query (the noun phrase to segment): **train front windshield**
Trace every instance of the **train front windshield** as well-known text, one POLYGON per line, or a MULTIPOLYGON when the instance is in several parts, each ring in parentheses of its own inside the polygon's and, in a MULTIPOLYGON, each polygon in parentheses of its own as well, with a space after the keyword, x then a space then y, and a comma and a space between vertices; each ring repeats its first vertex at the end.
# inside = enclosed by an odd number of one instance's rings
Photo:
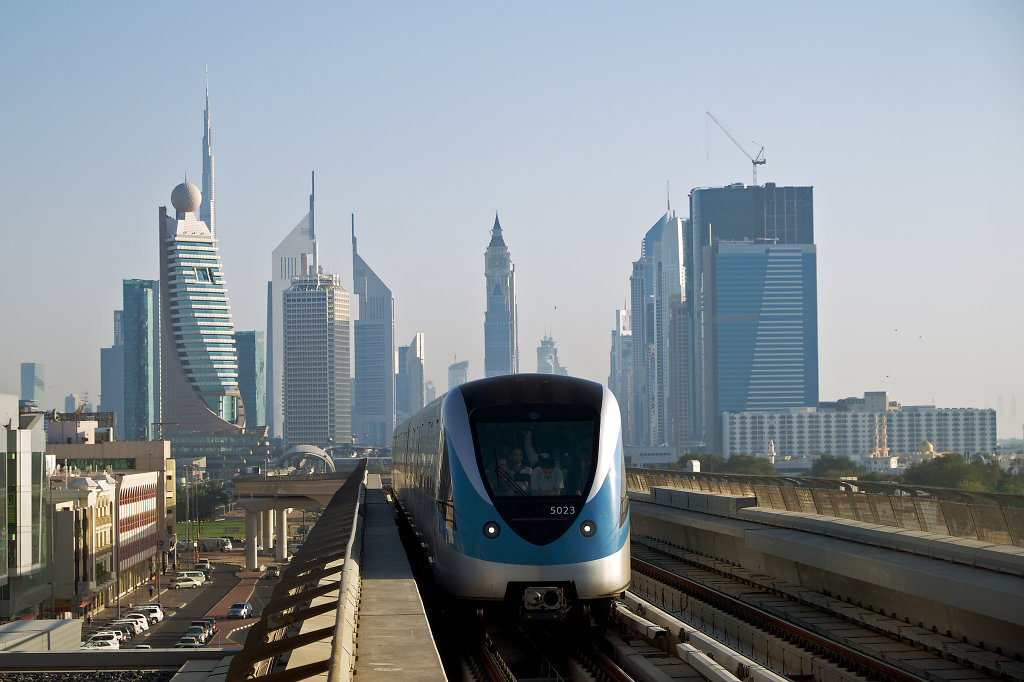
POLYGON ((597 453, 599 420, 595 411, 580 406, 552 404, 548 405, 531 405, 510 409, 507 405, 495 410, 484 408, 473 411, 470 419, 479 462, 493 498, 497 501, 514 498, 556 497, 575 498, 585 496, 591 484, 597 453))

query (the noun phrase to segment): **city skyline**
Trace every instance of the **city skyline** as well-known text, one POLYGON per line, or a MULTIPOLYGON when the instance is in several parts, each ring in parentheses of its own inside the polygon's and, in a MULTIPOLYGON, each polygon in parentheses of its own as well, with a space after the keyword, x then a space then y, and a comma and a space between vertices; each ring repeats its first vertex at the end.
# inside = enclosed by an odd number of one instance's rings
POLYGON ((74 392, 99 403, 99 348, 110 345, 109 311, 119 309, 122 279, 156 279, 158 271, 148 225, 184 172, 198 180, 202 116, 211 108, 217 166, 217 233, 237 329, 266 329, 266 257, 303 211, 311 168, 319 178, 317 234, 324 268, 351 284, 347 222, 355 212, 362 246, 395 294, 395 334, 403 340, 422 330, 430 346, 425 377, 443 387, 452 358, 469 360, 470 379, 484 370, 480 254, 496 209, 515 253, 520 339, 557 338, 561 361, 580 377, 608 380, 608 335, 625 300, 637 242, 670 202, 682 218, 691 188, 751 181, 751 163, 705 115, 710 110, 747 149, 752 138, 764 144, 767 164, 758 169, 758 181, 815 187, 821 400, 831 400, 884 389, 907 405, 1000 408, 999 435, 1020 437, 1024 403, 1010 419, 1010 404, 1024 399, 1024 369, 1016 346, 1023 330, 1014 264, 1024 245, 1013 197, 1022 179, 1024 85, 1013 67, 1024 59, 1024 7, 991 1, 967 6, 927 3, 821 8, 811 3, 788 4, 785 23, 777 8, 746 5, 743 12, 648 2, 628 11, 610 6, 439 9, 319 8, 288 16, 258 5, 240 26, 229 8, 210 8, 195 33, 153 46, 143 36, 173 16, 168 8, 69 7, 59 16, 31 6, 4 7, 0 53, 18 67, 4 76, 9 98, 7 154, 0 164, 8 252, 20 254, 2 279, 8 291, 22 284, 28 318, 1 346, 0 392, 17 393, 20 362, 46 365, 46 407, 74 392), (49 315, 43 302, 61 300, 73 286, 90 290, 90 308, 49 315), (272 57, 253 46, 298 40, 318 47, 309 57, 272 57), (204 111, 205 65, 209 64, 211 107, 204 111))

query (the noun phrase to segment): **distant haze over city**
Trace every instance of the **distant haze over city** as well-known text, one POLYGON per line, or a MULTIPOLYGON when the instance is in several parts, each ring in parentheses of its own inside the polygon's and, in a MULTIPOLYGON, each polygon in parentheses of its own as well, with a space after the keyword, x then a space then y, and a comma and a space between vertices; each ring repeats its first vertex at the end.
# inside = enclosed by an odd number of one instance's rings
POLYGON ((484 376, 484 258, 496 212, 516 271, 520 371, 535 371, 537 345, 550 334, 569 373, 605 383, 616 308, 628 307, 630 271, 645 233, 669 209, 686 218, 690 189, 751 182, 752 162, 706 113, 710 111, 752 157, 765 148, 757 183, 814 187, 820 400, 884 391, 901 404, 997 408, 1000 437, 1020 437, 1024 413, 1020 260, 1024 245, 1020 204, 1024 151, 1024 4, 1009 2, 823 4, 560 3, 555 6, 397 3, 364 6, 176 3, 172 6, 6 4, 0 11, 0 56, 4 64, 4 152, 0 160, 6 332, 0 341, 0 393, 19 394, 19 363, 45 364, 46 409, 63 408, 65 394, 87 392, 98 403, 100 348, 112 342, 113 311, 122 305, 122 279, 158 279, 157 212, 184 177, 199 184, 206 69, 209 75, 212 139, 216 160, 217 235, 235 330, 265 330, 272 250, 309 211, 310 171, 316 171, 316 216, 321 265, 352 292, 351 214, 361 254, 394 293, 396 345, 424 332, 426 378, 445 391, 449 363, 468 360, 470 379, 484 376))

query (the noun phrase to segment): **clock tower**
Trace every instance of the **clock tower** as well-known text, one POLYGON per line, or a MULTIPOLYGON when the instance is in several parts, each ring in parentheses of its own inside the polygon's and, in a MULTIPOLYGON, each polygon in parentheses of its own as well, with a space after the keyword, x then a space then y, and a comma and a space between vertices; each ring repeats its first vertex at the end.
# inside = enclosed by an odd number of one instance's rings
POLYGON ((519 359, 518 347, 517 310, 515 291, 514 266, 511 261, 509 251, 503 239, 502 230, 496 213, 489 244, 485 253, 486 306, 485 317, 485 351, 484 360, 486 377, 518 373, 519 359))

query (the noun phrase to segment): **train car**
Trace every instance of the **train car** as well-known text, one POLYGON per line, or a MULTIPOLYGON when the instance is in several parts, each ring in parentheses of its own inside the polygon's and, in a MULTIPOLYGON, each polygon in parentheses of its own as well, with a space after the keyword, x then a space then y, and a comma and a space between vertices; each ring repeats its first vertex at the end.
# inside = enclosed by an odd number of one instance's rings
POLYGON ((618 404, 609 390, 598 383, 564 376, 520 374, 483 379, 456 387, 398 426, 394 435, 392 485, 398 501, 424 549, 438 587, 450 597, 479 608, 491 604, 506 604, 525 620, 563 620, 575 614, 599 620, 605 616, 612 599, 626 589, 630 583, 629 514, 618 404))

